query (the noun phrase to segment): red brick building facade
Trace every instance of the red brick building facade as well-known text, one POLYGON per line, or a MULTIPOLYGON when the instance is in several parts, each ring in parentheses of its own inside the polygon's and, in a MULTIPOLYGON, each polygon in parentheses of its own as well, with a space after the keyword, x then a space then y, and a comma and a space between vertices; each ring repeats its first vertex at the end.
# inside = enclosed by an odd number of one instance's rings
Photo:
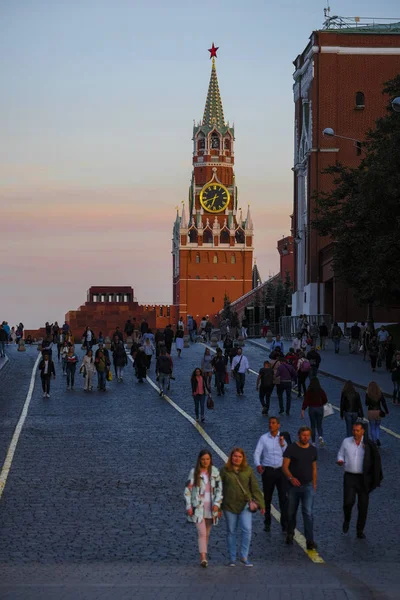
POLYGON ((238 196, 234 172, 234 128, 225 123, 215 64, 216 52, 211 49, 212 62, 211 75, 203 119, 193 128, 193 171, 187 207, 183 206, 181 214, 177 213, 173 229, 173 302, 178 308, 178 313, 186 319, 189 314, 197 318, 207 315, 214 319, 223 305, 225 294, 233 301, 252 289, 253 246, 253 226, 249 207, 244 216, 238 202, 238 196))
MULTIPOLYGON (((346 288, 335 276, 332 265, 332 240, 320 237, 310 226, 314 209, 313 193, 330 190, 332 183, 331 177, 321 172, 336 161, 354 167, 359 163, 361 151, 356 142, 336 137, 323 137, 324 128, 332 128, 336 134, 362 142, 368 129, 373 127, 377 118, 383 116, 389 99, 382 95, 383 84, 400 73, 400 24, 370 25, 333 18, 327 21, 325 29, 313 32, 306 48, 294 61, 295 140, 294 173, 294 205, 292 219, 292 230, 294 241, 294 292, 292 302, 292 315, 330 313, 336 321, 364 320, 367 315, 367 307, 359 307, 355 302, 351 290, 346 288)), ((398 321, 400 317, 399 311, 395 309, 390 311, 376 310, 375 319, 382 322, 398 321)))

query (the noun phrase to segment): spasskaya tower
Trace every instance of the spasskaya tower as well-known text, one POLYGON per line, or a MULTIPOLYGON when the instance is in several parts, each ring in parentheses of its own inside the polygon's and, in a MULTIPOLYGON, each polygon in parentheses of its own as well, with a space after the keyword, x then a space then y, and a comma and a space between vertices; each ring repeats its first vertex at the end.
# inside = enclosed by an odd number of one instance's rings
POLYGON ((253 226, 249 206, 244 219, 240 206, 234 171, 234 127, 224 120, 224 112, 219 90, 215 61, 218 49, 213 44, 209 54, 212 61, 211 74, 203 118, 193 129, 193 168, 188 203, 183 203, 181 214, 177 211, 173 232, 172 250, 173 262, 173 302, 181 316, 193 315, 196 320, 208 314, 212 320, 223 307, 225 294, 233 301, 252 289, 253 241, 253 226))

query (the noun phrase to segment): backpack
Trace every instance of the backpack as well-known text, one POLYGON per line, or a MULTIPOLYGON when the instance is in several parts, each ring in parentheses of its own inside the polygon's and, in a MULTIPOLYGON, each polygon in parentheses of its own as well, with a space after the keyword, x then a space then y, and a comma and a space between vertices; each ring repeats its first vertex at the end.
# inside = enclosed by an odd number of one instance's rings
POLYGON ((300 371, 304 373, 308 373, 311 369, 311 365, 309 360, 307 359, 303 359, 303 360, 300 367, 300 371))
POLYGON ((274 382, 274 372, 272 368, 267 368, 269 369, 264 369, 262 374, 261 377, 261 385, 263 388, 272 386, 274 382))

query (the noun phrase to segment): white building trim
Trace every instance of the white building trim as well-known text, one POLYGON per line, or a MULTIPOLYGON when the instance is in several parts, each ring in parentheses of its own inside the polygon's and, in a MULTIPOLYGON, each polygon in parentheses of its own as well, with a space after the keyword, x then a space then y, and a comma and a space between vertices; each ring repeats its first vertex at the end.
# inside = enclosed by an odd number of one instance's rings
POLYGON ((400 55, 400 47, 351 47, 329 46, 320 46, 320 52, 323 53, 334 54, 357 55, 400 55))

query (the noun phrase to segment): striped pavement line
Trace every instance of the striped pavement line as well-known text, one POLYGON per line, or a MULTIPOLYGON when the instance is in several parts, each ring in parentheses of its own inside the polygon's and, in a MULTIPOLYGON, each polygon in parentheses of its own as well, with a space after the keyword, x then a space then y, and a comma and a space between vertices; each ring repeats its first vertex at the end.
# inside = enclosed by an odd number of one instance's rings
POLYGON ((20 435, 28 413, 29 406, 31 401, 35 383, 35 378, 39 362, 42 357, 41 352, 39 354, 33 368, 29 387, 25 402, 14 432, 0 475, 0 500, 1 500, 10 471, 20 435))

